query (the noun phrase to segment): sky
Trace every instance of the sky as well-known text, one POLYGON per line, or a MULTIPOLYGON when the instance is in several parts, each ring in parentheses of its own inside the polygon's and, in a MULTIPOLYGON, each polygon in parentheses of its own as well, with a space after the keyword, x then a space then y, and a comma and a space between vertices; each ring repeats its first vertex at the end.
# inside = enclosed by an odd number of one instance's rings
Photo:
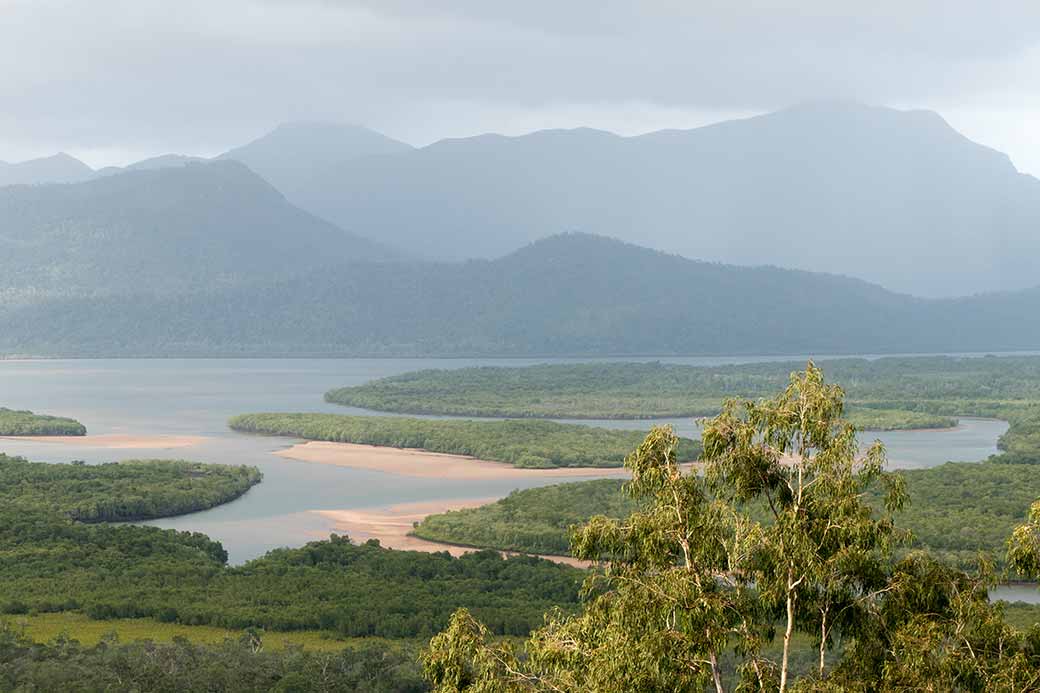
POLYGON ((486 132, 517 134, 543 128, 589 126, 632 135, 663 128, 688 128, 819 99, 849 99, 875 105, 934 109, 968 137, 1009 154, 1018 169, 1040 176, 1040 4, 1034 1, 830 0, 566 0, 177 0, 0 0, 0 160, 14 161, 66 151, 96 167, 122 164, 168 152, 210 156, 255 138, 286 120, 323 120, 362 124, 415 145, 486 132))

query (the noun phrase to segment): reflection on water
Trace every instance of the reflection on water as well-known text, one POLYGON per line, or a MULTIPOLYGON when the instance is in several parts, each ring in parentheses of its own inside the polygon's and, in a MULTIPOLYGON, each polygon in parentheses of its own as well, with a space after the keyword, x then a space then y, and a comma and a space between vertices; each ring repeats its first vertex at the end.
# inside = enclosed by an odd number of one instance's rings
MULTIPOLYGON (((152 522, 156 526, 204 532, 225 545, 233 563, 243 562, 276 547, 296 545, 327 536, 334 523, 311 511, 379 506, 423 500, 477 498, 504 495, 514 489, 558 483, 558 479, 452 480, 407 477, 282 459, 269 454, 296 441, 234 433, 225 427, 228 417, 249 411, 301 411, 359 413, 363 411, 326 404, 321 397, 328 389, 423 368, 454 368, 482 365, 510 366, 569 361, 564 359, 404 359, 194 360, 139 360, 0 361, 0 405, 74 417, 84 423, 92 434, 199 435, 207 439, 195 447, 166 450, 108 450, 47 442, 0 440, 0 451, 44 461, 63 462, 80 459, 93 463, 138 457, 186 458, 205 462, 254 465, 264 473, 264 481, 237 501, 210 510, 152 522)), ((1004 422, 965 418, 956 430, 867 434, 886 442, 893 468, 931 467, 949 460, 976 461, 996 452, 995 439, 1007 428, 1004 422)), ((694 366, 768 359, 764 357, 720 358, 659 359, 694 366)), ((654 421, 585 421, 589 425, 646 430, 654 421)), ((680 435, 700 436, 692 419, 658 421, 673 424, 680 435)))
POLYGON ((1030 604, 1040 604, 1040 591, 1036 584, 1020 583, 1014 584, 1002 585, 990 590, 989 595, 992 601, 1022 602, 1030 604))

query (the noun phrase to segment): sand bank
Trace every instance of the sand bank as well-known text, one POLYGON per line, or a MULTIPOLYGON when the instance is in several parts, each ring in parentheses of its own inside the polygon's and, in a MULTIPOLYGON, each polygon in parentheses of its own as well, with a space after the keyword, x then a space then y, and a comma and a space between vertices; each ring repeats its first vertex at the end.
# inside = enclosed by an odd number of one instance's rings
POLYGON ((88 448, 107 449, 170 449, 192 447, 207 439, 201 436, 173 435, 139 435, 105 434, 103 435, 69 436, 12 436, 0 437, 2 439, 71 445, 88 448))
POLYGON ((282 457, 302 461, 370 470, 405 476, 468 480, 546 477, 550 478, 628 476, 625 468, 575 468, 537 469, 516 468, 506 463, 484 461, 465 456, 430 452, 420 450, 318 441, 309 441, 273 453, 282 457))
MULTIPOLYGON (((356 544, 372 539, 378 539, 382 546, 395 549, 434 552, 447 551, 456 557, 479 549, 434 542, 409 535, 415 523, 422 521, 427 515, 454 510, 477 507, 493 502, 498 498, 483 499, 444 500, 399 504, 382 508, 339 510, 320 510, 314 512, 334 522, 336 532, 348 535, 356 544)), ((588 563, 567 557, 545 555, 541 557, 557 562, 587 568, 588 563)), ((505 555, 514 555, 509 552, 501 552, 505 555)))

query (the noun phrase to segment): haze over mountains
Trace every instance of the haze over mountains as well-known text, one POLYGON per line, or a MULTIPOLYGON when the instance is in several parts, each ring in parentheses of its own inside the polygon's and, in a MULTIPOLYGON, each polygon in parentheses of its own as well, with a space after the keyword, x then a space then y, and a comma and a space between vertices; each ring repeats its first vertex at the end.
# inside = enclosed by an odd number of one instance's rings
POLYGON ((316 122, 286 123, 260 138, 222 154, 219 158, 239 161, 258 173, 293 200, 304 201, 312 197, 307 188, 330 175, 335 175, 335 167, 345 163, 382 155, 396 154, 414 150, 410 145, 392 139, 364 127, 316 122))
MULTIPOLYGON (((664 131, 628 138, 590 129, 543 131, 520 137, 490 135, 448 140, 417 149, 362 127, 316 123, 287 124, 218 158, 240 160, 282 192, 295 205, 352 232, 429 260, 495 258, 546 235, 573 230, 602 234, 689 257, 742 265, 770 265, 843 274, 872 281, 892 290, 923 296, 952 296, 1026 288, 1038 284, 1033 260, 1040 252, 1040 181, 1017 171, 1005 155, 965 139, 934 113, 827 102, 807 104, 763 116, 684 131, 664 131)), ((129 169, 175 168, 198 159, 170 154, 133 165, 129 169)))
POLYGON ((60 183, 76 182, 88 179, 94 175, 94 171, 87 165, 75 158, 63 153, 52 156, 16 163, 8 163, 0 160, 0 186, 20 184, 60 183))
POLYGON ((837 276, 771 268, 746 268, 693 261, 596 236, 570 233, 543 240, 496 260, 446 264, 414 262, 345 264, 287 279, 208 291, 155 295, 144 281, 140 290, 90 297, 64 296, 0 307, 0 354, 127 356, 305 356, 483 356, 755 354, 946 352, 1029 349, 1040 343, 1040 323, 1032 318, 1040 308, 1040 290, 957 300, 925 300, 892 293, 862 281, 837 276))
POLYGON ((333 170, 321 170, 289 195, 296 203, 335 223, 347 223, 382 241, 439 259, 497 256, 546 234, 572 230, 600 233, 685 256, 744 265, 764 264, 845 274, 876 282, 893 290, 927 296, 947 296, 1030 287, 1038 282, 1033 260, 1040 252, 1040 180, 1018 173, 1006 156, 965 139, 932 112, 907 112, 840 103, 806 105, 764 116, 685 131, 665 131, 627 138, 595 130, 543 131, 520 137, 485 136, 445 141, 394 156, 344 162, 333 170))
POLYGON ((0 290, 10 296, 87 295, 120 292, 170 293, 208 291, 251 282, 268 281, 342 263, 394 258, 397 253, 339 228, 289 204, 277 190, 239 162, 223 161, 123 173, 72 185, 7 186, 0 189, 0 290))
POLYGON ((962 138, 934 114, 839 104, 817 104, 709 127, 626 138, 595 130, 544 131, 513 138, 490 135, 445 141, 417 149, 355 125, 291 124, 212 160, 173 154, 96 172, 66 155, 2 169, 33 184, 0 186, 0 354, 67 356, 337 355, 486 356, 864 353, 1029 350, 1040 344, 1040 287, 937 300, 909 295, 956 294, 1040 285, 1032 266, 1040 250, 1040 181, 1018 173, 1005 156, 962 138), (598 233, 554 233, 567 227, 592 228, 598 233), (825 274, 776 267, 827 268, 825 274), (734 258, 728 265, 703 259, 734 258))

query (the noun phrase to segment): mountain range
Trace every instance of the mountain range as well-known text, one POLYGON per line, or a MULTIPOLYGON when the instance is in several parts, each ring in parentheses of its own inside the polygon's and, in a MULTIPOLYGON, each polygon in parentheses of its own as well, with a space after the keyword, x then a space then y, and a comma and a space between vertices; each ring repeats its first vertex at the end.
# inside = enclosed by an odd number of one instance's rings
POLYGON ((1025 350, 1040 344, 1040 323, 1033 318, 1040 309, 1040 290, 957 299, 927 300, 894 293, 862 281, 839 276, 765 267, 750 268, 695 261, 588 234, 563 234, 544 239, 498 259, 447 263, 408 261, 340 264, 288 278, 195 292, 155 293, 144 280, 139 289, 90 297, 65 295, 30 301, 0 303, 0 353, 60 356, 558 356, 738 354, 824 354, 1025 350))
POLYGON ((663 131, 630 138, 590 129, 543 131, 519 137, 489 135, 445 141, 393 155, 345 161, 331 168, 317 168, 285 193, 298 205, 336 223, 346 223, 381 241, 439 260, 498 256, 545 235, 571 230, 603 234, 684 256, 741 265, 772 265, 856 276, 898 291, 924 296, 946 296, 1031 287, 1038 282, 1033 259, 1040 253, 1040 181, 1017 171, 1005 155, 967 140, 933 112, 896 110, 841 103, 811 104, 757 117, 690 130, 663 131))
POLYGON ((53 156, 16 163, 8 163, 0 160, 0 186, 20 184, 63 183, 83 181, 92 177, 95 173, 89 166, 64 152, 53 156))
POLYGON ((0 297, 44 297, 69 294, 91 296, 118 293, 187 293, 217 290, 248 283, 267 282, 349 262, 393 259, 400 254, 339 228, 291 205, 280 192, 245 166, 233 160, 118 173, 75 184, 17 185, 0 188, 0 297))
MULTIPOLYGON (((408 254, 439 261, 498 257, 544 236, 572 230, 602 234, 683 256, 740 265, 770 265, 848 275, 918 296, 943 297, 1028 288, 1038 283, 1033 260, 1040 252, 1040 180, 1018 172, 1006 155, 967 140, 932 111, 904 111, 839 102, 808 103, 766 115, 688 130, 668 130, 629 138, 591 129, 541 131, 518 137, 490 135, 444 140, 419 149, 358 126, 311 123, 291 123, 217 158, 239 160, 278 189, 294 205, 336 225, 408 254)), ((131 165, 130 169, 182 166, 195 158, 170 155, 131 165)), ((67 181, 84 172, 61 172, 67 181)))

